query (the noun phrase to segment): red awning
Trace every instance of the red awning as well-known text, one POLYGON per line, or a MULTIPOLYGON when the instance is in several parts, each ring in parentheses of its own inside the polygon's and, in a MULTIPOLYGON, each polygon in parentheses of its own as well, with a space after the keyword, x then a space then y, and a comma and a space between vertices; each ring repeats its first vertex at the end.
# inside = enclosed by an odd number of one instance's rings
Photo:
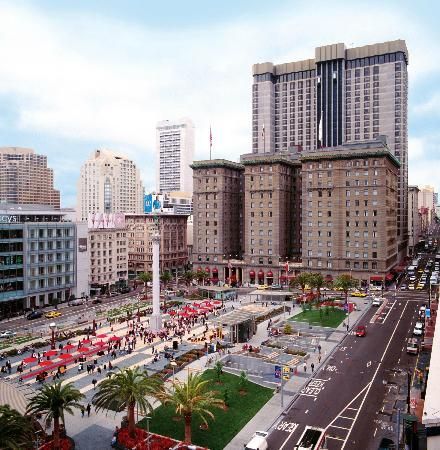
POLYGON ((383 276, 377 275, 371 275, 370 277, 370 281, 383 281, 383 276))
POLYGON ((200 267, 197 269, 198 271, 199 272, 203 271, 202 267, 200 267))
POLYGON ((285 280, 286 278, 286 276, 285 275, 281 275, 279 278, 281 279, 279 280, 285 280))
POLYGON ((393 274, 389 273, 388 273, 385 278, 387 281, 392 281, 394 277, 393 274))
POLYGON ((271 271, 270 270, 267 274, 267 278, 273 278, 273 272, 271 271))
POLYGON ((261 269, 258 273, 258 277, 260 278, 264 277, 264 271, 262 270, 261 269))
POLYGON ((327 274, 325 277, 326 282, 327 281, 331 281, 333 280, 333 276, 331 274, 327 274))
POLYGON ((249 276, 251 277, 255 277, 255 272, 256 271, 252 270, 249 272, 249 276))
POLYGON ((218 272, 218 270, 215 266, 212 271, 213 274, 217 274, 218 272))
POLYGON ((393 270, 396 272, 400 273, 405 271, 406 267, 405 265, 398 265, 400 266, 396 266, 393 270))

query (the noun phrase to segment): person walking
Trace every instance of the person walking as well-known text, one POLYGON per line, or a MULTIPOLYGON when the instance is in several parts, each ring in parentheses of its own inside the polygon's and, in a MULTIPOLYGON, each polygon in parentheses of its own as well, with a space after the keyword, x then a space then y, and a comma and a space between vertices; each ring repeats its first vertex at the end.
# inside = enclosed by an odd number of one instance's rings
POLYGON ((311 371, 313 374, 314 370, 314 364, 312 361, 311 366, 311 371))
POLYGON ((93 387, 94 391, 95 390, 97 382, 98 381, 94 378, 92 381, 93 387))
POLYGON ((304 367, 304 372, 307 372, 307 365, 304 361, 303 369, 304 367))
POLYGON ((318 358, 318 362, 320 365, 321 359, 321 354, 319 354, 318 358))
POLYGON ((88 416, 89 417, 90 417, 91 407, 90 403, 88 403, 86 408, 88 416))
POLYGON ((83 407, 82 405, 80 409, 81 411, 81 417, 84 417, 85 411, 84 405, 83 407))

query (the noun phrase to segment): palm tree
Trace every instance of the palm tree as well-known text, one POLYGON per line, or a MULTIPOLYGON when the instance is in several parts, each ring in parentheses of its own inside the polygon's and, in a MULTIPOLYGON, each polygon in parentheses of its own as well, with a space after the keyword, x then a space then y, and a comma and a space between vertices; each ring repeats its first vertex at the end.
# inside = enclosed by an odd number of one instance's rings
POLYGON ((199 283, 202 282, 203 286, 206 279, 209 278, 209 274, 203 270, 200 270, 196 272, 195 276, 197 280, 199 283))
POLYGON ((311 274, 307 272, 302 272, 293 279, 292 279, 290 283, 291 287, 300 287, 302 291, 302 295, 304 302, 304 295, 306 287, 306 286, 310 284, 311 278, 311 274))
POLYGON ((187 287, 189 287, 191 284, 195 277, 195 273, 192 271, 185 271, 182 277, 187 287))
POLYGON ((163 386, 162 390, 159 394, 159 398, 163 404, 171 404, 175 409, 177 414, 183 416, 185 424, 185 435, 184 442, 190 445, 192 438, 192 429, 191 427, 193 415, 198 415, 206 425, 207 423, 207 417, 214 419, 214 415, 211 410, 214 408, 219 408, 223 406, 224 402, 215 396, 208 386, 212 382, 209 380, 203 380, 202 375, 190 373, 185 383, 177 380, 173 383, 171 388, 163 386))
POLYGON ((119 412, 127 408, 128 430, 131 437, 135 437, 135 410, 137 405, 140 414, 146 414, 152 411, 153 407, 146 396, 155 397, 160 385, 160 381, 155 378, 148 377, 145 372, 138 367, 133 369, 127 368, 121 370, 110 378, 106 379, 100 383, 98 392, 94 395, 92 400, 98 412, 101 409, 115 409, 119 412))
POLYGON ((33 448, 33 428, 31 418, 20 414, 17 410, 11 409, 9 405, 0 405, 0 448, 6 450, 17 450, 33 448))
POLYGON ((147 292, 147 284, 151 282, 152 280, 152 274, 149 272, 141 272, 138 276, 138 280, 145 284, 144 285, 145 293, 147 292))
POLYGON ((310 283, 311 287, 316 289, 318 298, 318 303, 320 303, 321 294, 321 290, 325 285, 326 284, 323 276, 319 273, 314 273, 310 274, 310 283))
POLYGON ((79 390, 74 387, 73 383, 69 383, 55 382, 56 383, 44 385, 35 396, 32 397, 27 409, 28 414, 40 413, 45 414, 47 420, 54 420, 53 439, 53 449, 58 450, 60 447, 60 419, 65 424, 64 416, 66 411, 73 416, 73 408, 79 409, 83 406, 79 402, 84 396, 79 390))
POLYGON ((349 290, 355 287, 357 287, 358 283, 357 279, 352 278, 351 274, 340 274, 335 280, 333 284, 334 288, 338 289, 344 292, 345 296, 345 303, 347 303, 349 290))

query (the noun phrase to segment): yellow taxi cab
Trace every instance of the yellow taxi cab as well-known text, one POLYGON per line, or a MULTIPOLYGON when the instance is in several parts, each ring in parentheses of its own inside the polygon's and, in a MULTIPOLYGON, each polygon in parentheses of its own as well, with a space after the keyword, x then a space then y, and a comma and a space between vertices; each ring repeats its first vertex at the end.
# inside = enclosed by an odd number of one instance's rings
POLYGON ((368 295, 364 293, 359 291, 356 291, 352 293, 351 296, 356 297, 360 297, 362 298, 367 296, 368 295))
POLYGON ((261 284, 263 285, 258 285, 257 290, 265 290, 269 288, 270 287, 266 284, 261 284))
POLYGON ((62 313, 58 311, 50 311, 45 314, 45 317, 49 319, 58 317, 62 315, 62 313))

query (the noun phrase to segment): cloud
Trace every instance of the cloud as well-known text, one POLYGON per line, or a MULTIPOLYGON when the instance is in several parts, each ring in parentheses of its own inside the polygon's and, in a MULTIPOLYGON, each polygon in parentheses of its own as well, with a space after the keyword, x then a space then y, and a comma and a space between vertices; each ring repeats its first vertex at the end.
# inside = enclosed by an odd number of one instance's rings
POLYGON ((428 99, 424 101, 418 103, 413 107, 413 111, 415 115, 420 116, 430 115, 439 116, 440 114, 439 106, 440 104, 440 92, 435 92, 434 94, 430 95, 428 99))
MULTIPOLYGON (((51 13, 31 7, 22 7, 0 4, 2 23, 0 30, 0 95, 13 100, 16 111, 15 129, 77 143, 81 151, 69 156, 70 183, 75 184, 80 165, 95 146, 109 147, 127 154, 135 160, 140 168, 146 185, 152 187, 156 121, 190 116, 196 125, 196 159, 208 158, 209 148, 209 125, 213 131, 213 156, 237 160, 240 154, 249 152, 251 148, 251 67, 253 63, 269 60, 277 63, 313 57, 315 46, 336 42, 359 45, 406 37, 410 51, 410 79, 412 83, 439 69, 439 59, 434 57, 433 38, 422 22, 404 10, 392 7, 360 5, 349 10, 343 2, 330 5, 322 2, 317 15, 313 10, 313 26, 309 26, 313 5, 287 6, 261 17, 246 16, 190 29, 164 29, 98 15, 51 13)), ((40 149, 53 157, 55 172, 65 170, 58 149, 40 149)), ((422 151, 420 141, 414 140, 415 152, 422 151)))

